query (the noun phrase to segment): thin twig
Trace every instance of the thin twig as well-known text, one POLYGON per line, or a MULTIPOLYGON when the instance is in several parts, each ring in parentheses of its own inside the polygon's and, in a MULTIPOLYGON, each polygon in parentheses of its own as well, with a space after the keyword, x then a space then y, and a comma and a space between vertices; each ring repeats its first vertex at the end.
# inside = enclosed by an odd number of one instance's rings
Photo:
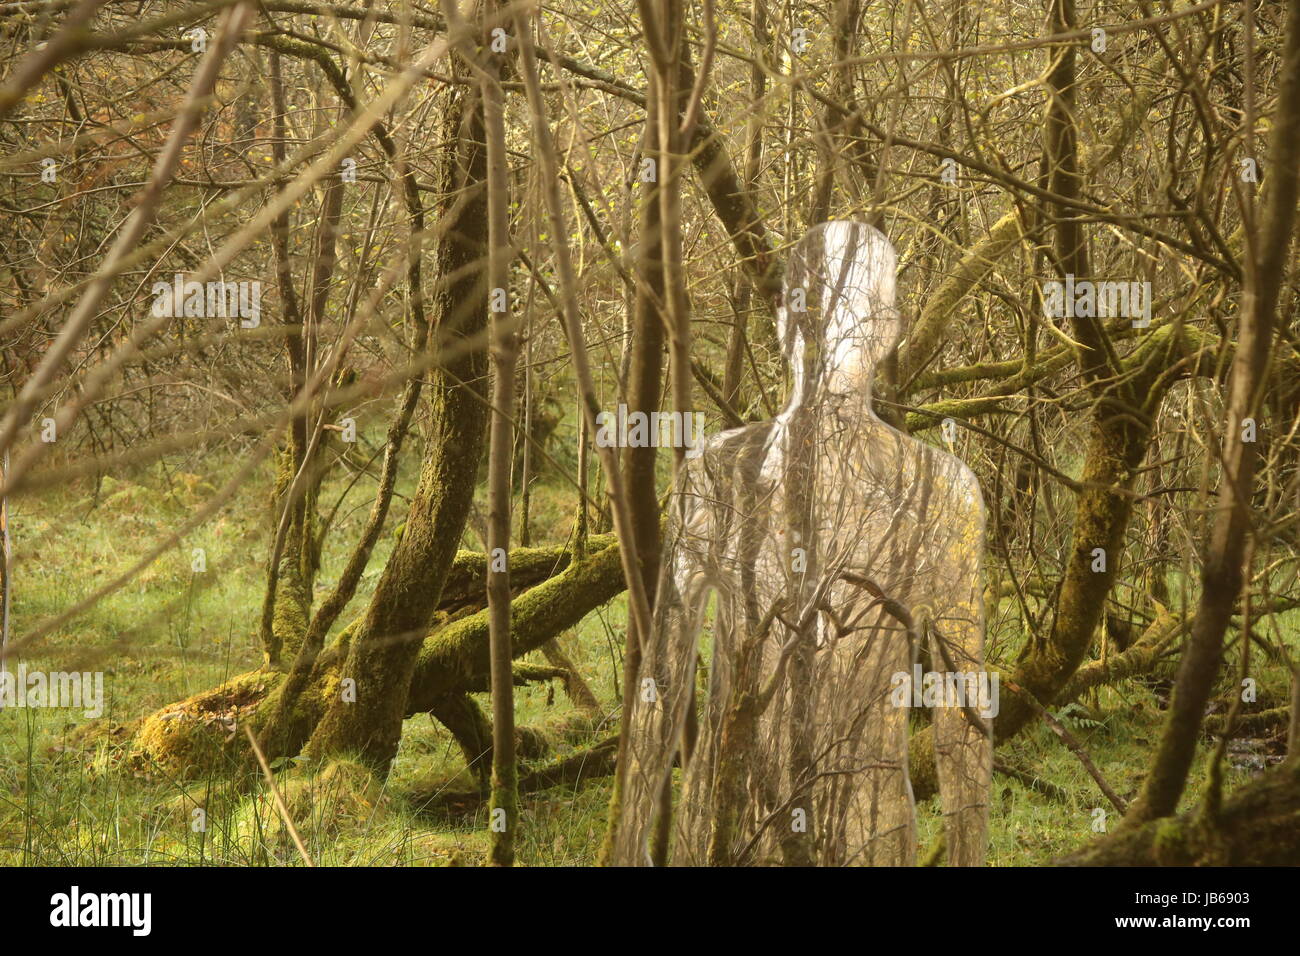
POLYGON ((1127 804, 1112 788, 1098 770, 1088 754, 1081 745, 1056 718, 1047 711, 1030 692, 1010 680, 1004 681, 1010 690, 1022 696, 1032 709, 1036 711, 1069 749, 1075 754, 1106 797, 1121 815, 1127 814, 1127 804))
POLYGON ((286 826, 297 849, 308 867, 316 867, 302 840, 278 789, 275 785, 272 772, 260 747, 250 727, 245 723, 243 727, 258 762, 264 774, 276 806, 286 826))

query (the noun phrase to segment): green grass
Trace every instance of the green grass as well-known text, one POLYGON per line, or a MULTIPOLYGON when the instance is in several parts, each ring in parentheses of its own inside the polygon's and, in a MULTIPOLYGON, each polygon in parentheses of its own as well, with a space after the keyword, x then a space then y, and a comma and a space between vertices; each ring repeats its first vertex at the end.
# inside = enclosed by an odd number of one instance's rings
MULTIPOLYGON (((130 582, 60 628, 25 658, 29 669, 104 671, 105 713, 91 722, 75 710, 0 710, 0 865, 299 865, 299 858, 263 785, 235 793, 217 776, 181 784, 160 774, 132 773, 119 760, 134 721, 172 702, 258 666, 262 657, 256 637, 269 537, 267 498, 271 476, 265 467, 237 500, 130 582), (193 548, 205 549, 207 571, 191 571, 193 548)), ((15 539, 14 634, 61 611, 120 573, 199 508, 219 483, 198 460, 115 479, 62 487, 13 503, 15 539)), ((345 761, 315 772, 297 766, 278 777, 310 856, 321 865, 436 865, 480 863, 486 844, 486 811, 457 814, 419 810, 412 796, 470 785, 459 750, 443 728, 426 716, 408 720, 394 772, 382 787, 366 787, 345 761)), ((998 751, 999 759, 1066 790, 1067 799, 1055 800, 999 774, 992 789, 990 862, 996 866, 1045 863, 1091 838, 1097 807, 1116 817, 1079 761, 1041 724, 998 751)), ((1067 714, 1071 730, 1115 789, 1127 799, 1137 793, 1164 716, 1154 692, 1132 683, 1121 690, 1103 690, 1084 718, 1067 714)), ((602 841, 609 785, 607 780, 525 796, 517 851, 520 863, 539 866, 591 864, 602 841)), ((620 597, 561 640, 590 687, 607 706, 616 700, 624 605, 620 597)), ((559 686, 535 685, 517 690, 518 724, 551 729, 575 713, 559 686)), ((534 491, 534 541, 562 540, 572 518, 569 491, 540 485, 534 491)), ((334 541, 347 541, 365 519, 370 486, 363 480, 340 509, 334 541)), ((1276 706, 1287 687, 1284 670, 1256 656, 1263 706, 1276 706)), ((1009 615, 993 641, 1001 666, 1010 665, 1023 640, 1009 615)), ((363 606, 392 543, 386 533, 343 624, 363 606)), ((942 825, 937 799, 918 806, 922 857, 942 825)), ((1208 746, 1202 745, 1184 803, 1193 807, 1203 794, 1208 746)), ((331 586, 347 553, 339 546, 325 555, 320 587, 331 586)), ((321 508, 328 511, 343 488, 341 480, 324 488, 321 508)), ((1239 785, 1254 771, 1229 764, 1228 785, 1239 785)), ((574 745, 551 733, 559 752, 574 745)), ((406 509, 399 499, 390 528, 406 509)), ((410 495, 408 476, 398 493, 410 495)))

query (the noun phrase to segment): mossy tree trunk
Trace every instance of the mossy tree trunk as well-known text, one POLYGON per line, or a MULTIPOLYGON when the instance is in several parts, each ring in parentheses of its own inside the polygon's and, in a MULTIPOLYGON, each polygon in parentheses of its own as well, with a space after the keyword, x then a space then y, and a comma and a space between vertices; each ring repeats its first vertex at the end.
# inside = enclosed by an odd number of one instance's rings
MULTIPOLYGON (((286 497, 293 478, 303 463, 307 444, 307 414, 296 415, 290 422, 287 446, 278 453, 276 480, 269 505, 277 528, 283 515, 289 525, 275 538, 268 564, 266 591, 262 616, 262 640, 266 661, 271 667, 278 667, 287 655, 285 647, 305 633, 311 591, 305 587, 301 571, 301 556, 296 545, 301 541, 301 507, 290 506, 286 515, 286 497)), ((270 232, 285 331, 285 345, 289 374, 285 395, 286 403, 292 402, 307 380, 301 304, 294 281, 289 242, 291 227, 288 209, 279 213, 271 223, 270 232)), ((279 51, 272 51, 270 58, 270 87, 272 110, 272 155, 277 165, 286 162, 286 107, 279 51)))
MULTIPOLYGON (((313 614, 312 595, 324 530, 317 530, 315 501, 324 469, 318 465, 310 470, 304 520, 288 535, 277 535, 263 612, 263 638, 270 667, 289 671, 255 717, 265 748, 277 755, 297 754, 322 712, 317 661, 328 633, 354 595, 387 518, 396 483, 399 459, 423 386, 423 377, 415 374, 407 382, 386 435, 380 477, 367 521, 335 585, 313 614), (306 585, 293 554, 279 560, 284 537, 297 552, 311 555, 311 572, 306 585), (278 576, 283 568, 289 584, 283 598, 277 592, 278 576)), ((315 351, 316 331, 325 313, 330 281, 337 261, 336 247, 343 195, 342 180, 332 179, 327 187, 308 295, 308 315, 305 324, 292 279, 288 250, 288 215, 282 213, 271 225, 278 281, 284 297, 292 379, 304 382, 315 351)), ((430 339, 422 277, 425 212, 414 172, 408 167, 400 173, 410 232, 407 251, 405 327, 412 331, 411 354, 415 363, 426 357, 430 339)), ((258 41, 272 49, 272 97, 277 134, 273 148, 282 163, 285 104, 278 59, 283 54, 310 60, 318 67, 347 111, 357 112, 356 97, 346 75, 326 51, 281 37, 263 37, 258 41)), ((306 424, 310 417, 305 415, 292 431, 289 450, 283 460, 278 495, 283 498, 308 449, 306 424)), ((382 122, 376 122, 371 133, 388 160, 398 163, 397 145, 382 122)), ((319 432, 314 461, 325 462, 331 431, 327 427, 319 432)), ((335 373, 335 386, 351 385, 356 375, 349 369, 335 373)), ((355 623, 344 632, 351 635, 359 625, 355 623)))
MULTIPOLYGON (((317 502, 328 453, 329 431, 320 429, 320 413, 313 404, 291 419, 285 447, 279 453, 271 506, 273 526, 276 530, 269 562, 261 626, 267 664, 280 670, 295 658, 308 630, 314 587, 320 561, 317 502)), ((284 396, 287 404, 298 398, 320 366, 319 329, 324 325, 337 264, 337 246, 343 210, 343 183, 336 175, 325 182, 313 236, 307 286, 300 299, 293 277, 290 213, 284 209, 270 224, 270 236, 283 312, 288 378, 284 396)), ((272 109, 272 155, 277 164, 286 162, 286 105, 279 50, 271 50, 270 88, 272 109)), ((331 385, 342 384, 337 374, 331 385)), ((352 104, 344 97, 344 108, 352 104)))
MULTIPOLYGON (((1162 397, 1173 379, 1159 376, 1179 344, 1171 337, 1152 336, 1147 346, 1121 362, 1100 318, 1075 315, 1072 321, 1077 365, 1092 402, 1081 487, 1077 495, 1069 558, 1049 634, 1031 642, 1014 675, 1014 682, 1044 704, 1050 703, 1078 669, 1090 647, 1122 559, 1125 538, 1133 508, 1132 486, 1150 443, 1152 426, 1162 397), (1098 563, 1097 548, 1105 555, 1098 563)), ((1080 215, 1067 204, 1083 193, 1075 114, 1076 48, 1066 45, 1057 48, 1047 76, 1050 99, 1044 127, 1044 154, 1051 193, 1066 202, 1050 203, 1043 216, 1053 221, 1053 254, 1060 276, 1090 277, 1088 240, 1080 215)), ((932 733, 928 727, 914 738, 909 760, 915 796, 924 800, 937 791, 932 733)), ((1007 694, 993 727, 999 742, 1014 736, 1037 716, 1028 698, 1007 694)), ((1055 34, 1076 28, 1074 0, 1052 0, 1045 31, 1055 34)), ((1005 237, 995 228, 994 244, 1010 243, 1015 228, 1004 219, 1005 237)))
POLYGON ((488 307, 486 161, 481 101, 475 84, 451 86, 443 133, 447 148, 440 193, 447 197, 446 229, 437 247, 438 285, 432 301, 441 348, 450 354, 434 373, 431 391, 432 421, 424 461, 403 534, 387 562, 369 606, 352 639, 339 679, 354 681, 355 699, 347 692, 335 694, 305 748, 314 757, 353 752, 378 771, 386 772, 397 750, 414 664, 456 553, 472 501, 487 426, 486 355, 482 340, 488 307))

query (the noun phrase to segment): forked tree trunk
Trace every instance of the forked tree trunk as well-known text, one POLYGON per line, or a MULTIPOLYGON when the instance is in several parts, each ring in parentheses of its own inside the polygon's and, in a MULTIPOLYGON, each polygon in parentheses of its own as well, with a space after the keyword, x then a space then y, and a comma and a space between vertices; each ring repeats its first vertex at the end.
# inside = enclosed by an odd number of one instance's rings
POLYGON ((448 197, 447 226, 436 253, 439 282, 432 305, 441 349, 457 351, 433 373, 431 427, 424 461, 403 534, 388 560, 364 617, 358 624, 339 678, 353 682, 334 694, 305 751, 313 757, 352 752, 378 771, 386 773, 398 747, 414 665, 460 541, 473 497, 487 427, 486 354, 482 341, 488 312, 486 159, 482 104, 475 84, 450 87, 443 137, 448 146, 440 193, 448 197))

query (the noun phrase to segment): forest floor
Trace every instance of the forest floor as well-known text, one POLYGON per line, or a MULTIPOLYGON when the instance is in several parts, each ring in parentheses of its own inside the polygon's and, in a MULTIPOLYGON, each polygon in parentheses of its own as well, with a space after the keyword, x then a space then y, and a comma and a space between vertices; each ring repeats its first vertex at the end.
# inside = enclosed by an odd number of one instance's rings
MULTIPOLYGON (((123 587, 53 634, 24 662, 29 670, 104 672, 103 715, 92 719, 75 709, 0 709, 0 865, 295 865, 301 863, 264 788, 236 793, 217 775, 185 783, 127 766, 122 757, 134 722, 158 709, 261 664, 257 633, 270 528, 267 506, 271 476, 268 467, 243 489, 238 500, 123 587), (191 571, 195 548, 203 548, 206 571, 191 571)), ((315 773, 296 767, 279 778, 311 858, 319 865, 435 865, 480 863, 486 842, 484 811, 428 810, 430 794, 470 787, 459 750, 443 728, 424 715, 408 721, 394 770, 383 787, 357 785, 361 770, 341 763, 315 773)), ((198 476, 204 463, 191 461, 93 485, 88 480, 13 503, 11 522, 21 561, 14 569, 13 634, 63 609, 126 569, 210 496, 216 481, 198 476)), ((999 749, 998 760, 1060 789, 1052 797, 1002 773, 995 774, 990 813, 991 865, 1040 865, 1082 845, 1115 814, 1081 763, 1044 724, 999 749)), ((1115 790, 1126 799, 1135 795, 1161 731, 1165 691, 1155 682, 1102 690, 1096 699, 1056 711, 1115 790)), ((593 864, 602 840, 610 782, 600 779, 526 796, 517 854, 524 866, 593 864)), ((618 598, 560 641, 608 712, 617 698, 618 650, 626 614, 618 598)), ((517 689, 518 724, 544 729, 559 727, 574 711, 559 683, 517 689)), ((566 492, 541 485, 533 487, 534 544, 562 541, 570 523, 566 492)), ((1235 741, 1229 756, 1228 787, 1248 781, 1278 749, 1277 739, 1235 741)), ((363 522, 371 499, 356 488, 338 510, 335 541, 345 541, 363 522)), ((1261 664, 1259 709, 1284 701, 1287 677, 1280 666, 1261 664)), ((363 607, 393 540, 385 535, 343 624, 363 607)), ((938 799, 918 805, 922 859, 939 831, 938 799)), ((1201 799, 1212 740, 1203 739, 1183 807, 1201 799)), ((1004 667, 1012 662, 1024 637, 991 632, 992 659, 1004 667)), ((337 546, 325 559, 319 588, 331 585, 345 557, 337 546)), ((326 514, 345 485, 328 483, 320 498, 326 514)), ((553 732, 547 735, 561 753, 572 745, 553 732)), ((466 544, 480 546, 473 530, 466 544)))

